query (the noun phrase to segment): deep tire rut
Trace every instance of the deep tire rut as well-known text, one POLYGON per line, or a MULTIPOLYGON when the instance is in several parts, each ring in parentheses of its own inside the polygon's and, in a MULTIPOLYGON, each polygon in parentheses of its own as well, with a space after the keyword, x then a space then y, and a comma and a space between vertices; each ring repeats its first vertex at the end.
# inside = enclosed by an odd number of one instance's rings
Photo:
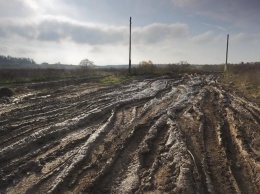
POLYGON ((215 75, 191 75, 185 74, 177 78, 167 77, 160 77, 107 85, 95 83, 95 80, 76 81, 70 80, 68 85, 57 82, 53 87, 50 83, 29 84, 15 87, 27 87, 29 92, 21 95, 12 97, 9 102, 1 102, 0 107, 0 193, 37 193, 41 194, 52 193, 155 193, 194 193, 198 194, 221 193, 259 193, 260 183, 260 107, 236 94, 225 91, 215 75))

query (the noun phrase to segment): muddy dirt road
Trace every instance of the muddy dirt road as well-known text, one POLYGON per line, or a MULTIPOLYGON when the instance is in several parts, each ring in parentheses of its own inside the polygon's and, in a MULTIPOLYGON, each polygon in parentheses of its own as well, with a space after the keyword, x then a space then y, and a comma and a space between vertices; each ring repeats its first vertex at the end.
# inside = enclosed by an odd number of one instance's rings
POLYGON ((161 77, 152 79, 136 80, 115 84, 103 85, 92 82, 50 86, 52 84, 32 84, 27 86, 28 92, 14 97, 8 102, 1 102, 0 107, 0 193, 43 193, 182 193, 255 193, 260 193, 260 110, 259 106, 223 89, 214 75, 185 75, 178 78, 161 77))

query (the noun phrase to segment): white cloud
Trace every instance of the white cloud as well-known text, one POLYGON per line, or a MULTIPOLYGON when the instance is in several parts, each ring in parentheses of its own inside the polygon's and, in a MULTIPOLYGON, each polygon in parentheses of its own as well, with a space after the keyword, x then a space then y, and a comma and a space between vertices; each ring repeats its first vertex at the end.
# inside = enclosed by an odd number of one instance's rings
POLYGON ((177 5, 182 7, 183 6, 187 6, 195 4, 200 0, 172 0, 173 3, 177 5))
POLYGON ((142 27, 135 28, 133 31, 133 41, 139 44, 141 43, 144 44, 154 44, 160 42, 169 41, 173 40, 180 39, 187 37, 188 31, 188 25, 183 23, 168 24, 158 23, 155 23, 142 27))
POLYGON ((231 34, 230 37, 230 42, 233 43, 237 44, 239 43, 241 44, 246 43, 255 44, 259 44, 260 40, 260 34, 248 34, 240 32, 241 33, 231 34))
MULTIPOLYGON (((129 33, 129 26, 114 26, 102 24, 84 23, 57 17, 47 17, 36 22, 34 21, 26 22, 15 20, 6 21, 0 20, 1 27, 0 32, 1 37, 12 39, 13 37, 26 39, 31 41, 35 40, 49 42, 71 41, 80 44, 96 45, 117 44, 127 44, 129 33)), ((154 44, 160 42, 175 40, 187 37, 188 31, 188 25, 183 23, 170 24, 154 23, 143 27, 136 27, 132 29, 133 42, 137 44, 154 44)))
POLYGON ((106 25, 86 23, 73 22, 70 20, 61 20, 53 18, 54 19, 48 19, 42 20, 37 23, 33 21, 31 22, 23 22, 15 20, 16 21, 0 21, 1 28, 0 30, 0 34, 2 38, 7 38, 11 39, 14 37, 18 37, 23 39, 43 41, 58 42, 62 41, 67 40, 81 44, 88 44, 92 45, 105 44, 111 44, 124 43, 127 38, 127 27, 118 27, 106 25))
POLYGON ((63 4, 61 0, 60 2, 57 0, 15 0, 18 1, 22 4, 29 9, 34 12, 35 15, 39 15, 49 13, 50 11, 56 9, 54 10, 59 11, 61 7, 64 7, 64 2, 63 4))
POLYGON ((19 0, 19 1, 31 9, 37 11, 39 11, 40 7, 39 4, 40 3, 35 0, 19 0))
POLYGON ((244 41, 248 39, 250 37, 247 36, 243 33, 239 33, 234 35, 233 34, 230 38, 230 41, 234 43, 239 43, 244 41))
MULTIPOLYGON (((157 0, 128 0, 124 1, 90 0, 14 0, 8 1, 0 0, 0 48, 1 54, 16 56, 27 56, 33 58, 38 62, 61 62, 77 64, 81 59, 88 58, 92 60, 97 64, 114 64, 127 63, 128 53, 129 30, 128 21, 130 14, 133 18, 132 35, 133 63, 150 59, 156 63, 176 62, 183 60, 193 63, 214 63, 219 62, 214 57, 222 58, 225 54, 226 34, 230 32, 231 58, 233 53, 240 61, 245 54, 259 51, 259 28, 256 24, 260 23, 259 10, 259 1, 255 0, 248 2, 244 0, 218 0, 166 0, 158 2, 157 0), (239 54, 238 48, 245 48, 245 43, 248 47, 243 51, 243 55, 239 54)), ((260 55, 255 54, 255 58, 260 55)))
POLYGON ((191 40, 196 43, 203 43, 214 42, 215 38, 215 37, 212 31, 208 31, 203 33, 192 37, 191 40))
POLYGON ((257 28, 256 32, 260 29, 255 25, 260 22, 260 1, 256 0, 247 1, 243 0, 186 0, 172 0, 173 4, 178 6, 185 11, 189 11, 191 15, 204 18, 208 20, 219 21, 223 22, 232 26, 240 28, 257 28))

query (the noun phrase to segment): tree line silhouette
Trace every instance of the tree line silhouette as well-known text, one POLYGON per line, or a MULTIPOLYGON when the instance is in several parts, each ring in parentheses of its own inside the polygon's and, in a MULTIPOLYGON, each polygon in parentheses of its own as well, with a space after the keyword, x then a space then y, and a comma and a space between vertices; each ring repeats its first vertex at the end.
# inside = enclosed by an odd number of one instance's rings
POLYGON ((8 56, 0 55, 0 65, 34 65, 36 64, 34 60, 29 58, 19 58, 8 56))

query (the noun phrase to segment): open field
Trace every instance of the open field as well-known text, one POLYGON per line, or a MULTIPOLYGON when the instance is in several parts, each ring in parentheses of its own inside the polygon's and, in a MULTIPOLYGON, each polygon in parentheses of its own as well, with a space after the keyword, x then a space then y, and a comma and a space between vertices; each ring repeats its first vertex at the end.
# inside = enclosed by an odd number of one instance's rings
POLYGON ((230 90, 226 90, 219 82, 218 75, 191 75, 185 74, 173 77, 168 76, 145 79, 128 80, 124 82, 105 84, 99 83, 94 79, 75 81, 40 82, 13 86, 17 94, 8 100, 2 100, 0 106, 0 193, 148 193, 259 193, 260 183, 260 110, 259 105, 246 99, 230 90))
POLYGON ((229 65, 228 68, 227 72, 225 72, 222 79, 221 80, 224 87, 229 90, 235 91, 239 93, 252 101, 256 102, 256 103, 260 104, 260 63, 255 63, 253 64, 245 64, 229 65))

